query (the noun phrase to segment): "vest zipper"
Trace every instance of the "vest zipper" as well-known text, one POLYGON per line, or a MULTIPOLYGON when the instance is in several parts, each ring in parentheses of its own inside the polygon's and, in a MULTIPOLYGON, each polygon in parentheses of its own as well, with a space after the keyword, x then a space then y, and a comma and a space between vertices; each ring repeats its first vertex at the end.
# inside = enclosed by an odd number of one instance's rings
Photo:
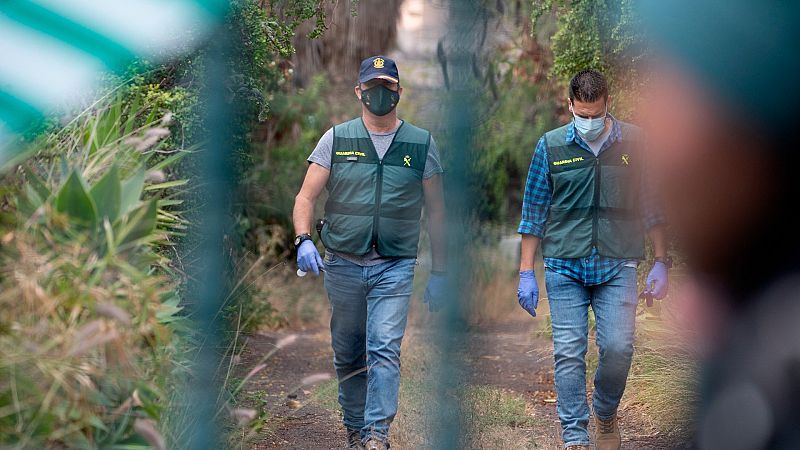
POLYGON ((377 172, 375 206, 375 211, 373 221, 373 227, 372 244, 373 248, 377 248, 377 243, 379 222, 381 201, 382 194, 383 176, 383 165, 382 160, 379 160, 378 165, 377 172))
POLYGON ((595 156, 595 173, 594 194, 593 217, 592 242, 593 247, 597 249, 598 241, 599 210, 600 183, 601 169, 599 156, 595 156))
POLYGON ((373 221, 372 248, 377 249, 377 242, 379 230, 379 221, 382 192, 383 178, 383 160, 393 148, 395 141, 402 127, 404 126, 405 122, 401 120, 401 124, 396 130, 391 142, 383 158, 379 158, 366 126, 361 117, 361 124, 369 139, 371 148, 374 155, 378 158, 377 181, 375 200, 375 211, 373 221))

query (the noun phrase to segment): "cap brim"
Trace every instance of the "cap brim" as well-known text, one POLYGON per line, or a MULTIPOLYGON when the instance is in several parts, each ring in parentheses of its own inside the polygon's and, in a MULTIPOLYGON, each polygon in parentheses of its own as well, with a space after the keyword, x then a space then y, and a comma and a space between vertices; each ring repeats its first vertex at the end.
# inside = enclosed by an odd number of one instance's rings
POLYGON ((365 79, 360 80, 361 83, 365 83, 372 80, 377 79, 379 79, 389 81, 393 83, 399 83, 399 80, 393 77, 386 75, 376 75, 378 76, 369 77, 365 79))

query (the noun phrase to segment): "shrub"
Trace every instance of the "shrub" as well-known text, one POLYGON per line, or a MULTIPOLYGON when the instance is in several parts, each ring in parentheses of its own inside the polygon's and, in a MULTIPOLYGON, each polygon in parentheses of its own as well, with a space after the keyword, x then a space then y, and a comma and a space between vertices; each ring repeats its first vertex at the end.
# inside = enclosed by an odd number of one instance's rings
POLYGON ((0 277, 0 427, 0 446, 94 448, 118 443, 147 444, 133 429, 146 429, 159 419, 178 361, 180 341, 173 338, 182 321, 175 282, 170 276, 169 259, 159 253, 184 226, 172 188, 185 184, 185 180, 167 180, 170 165, 187 153, 179 150, 165 156, 159 142, 168 135, 167 122, 116 99, 80 116, 73 124, 43 140, 36 156, 17 171, 16 198, 7 199, 16 211, 16 227, 3 234, 2 265, 6 268, 0 277))

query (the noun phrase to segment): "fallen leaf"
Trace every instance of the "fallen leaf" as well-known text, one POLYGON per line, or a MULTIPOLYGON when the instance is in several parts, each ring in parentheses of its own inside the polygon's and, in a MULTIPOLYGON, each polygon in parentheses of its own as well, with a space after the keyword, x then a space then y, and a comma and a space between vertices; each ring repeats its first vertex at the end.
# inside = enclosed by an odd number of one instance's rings
POLYGON ((286 406, 292 409, 298 409, 302 407, 302 403, 296 400, 289 400, 286 404, 286 406))

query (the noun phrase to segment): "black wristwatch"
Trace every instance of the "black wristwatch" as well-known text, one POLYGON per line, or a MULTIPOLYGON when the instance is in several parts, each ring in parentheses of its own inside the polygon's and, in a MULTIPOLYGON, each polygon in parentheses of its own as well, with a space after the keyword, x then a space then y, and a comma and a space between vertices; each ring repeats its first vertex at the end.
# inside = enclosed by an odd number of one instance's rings
POLYGON ((673 267, 673 258, 669 256, 665 256, 667 257, 655 257, 654 260, 656 262, 660 262, 662 263, 669 269, 673 267))
POLYGON ((304 241, 313 239, 312 238, 312 236, 307 233, 297 235, 294 240, 294 245, 296 249, 301 245, 304 241))

